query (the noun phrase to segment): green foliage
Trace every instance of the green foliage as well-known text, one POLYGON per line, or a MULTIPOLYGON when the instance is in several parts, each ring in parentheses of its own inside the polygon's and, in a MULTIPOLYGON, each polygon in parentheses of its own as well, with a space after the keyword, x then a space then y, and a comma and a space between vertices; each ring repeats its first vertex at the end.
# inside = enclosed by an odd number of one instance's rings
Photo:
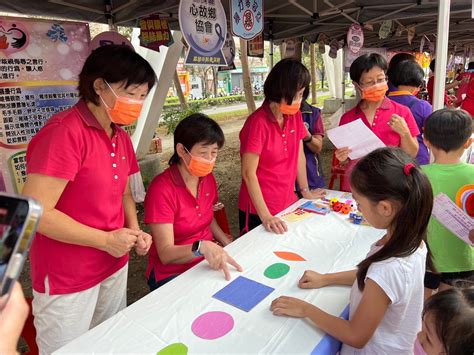
POLYGON ((193 102, 188 105, 188 110, 183 110, 181 107, 169 109, 165 111, 160 122, 159 126, 166 127, 168 135, 173 134, 179 122, 190 115, 199 112, 201 108, 200 103, 193 102))
MULTIPOLYGON (((208 107, 220 106, 225 105, 242 102, 245 102, 245 95, 231 95, 229 96, 218 97, 212 98, 206 98, 206 99, 187 101, 191 104, 196 104, 203 108, 208 107)), ((179 101, 177 97, 172 97, 166 99, 164 106, 164 111, 175 110, 180 110, 180 105, 179 101)), ((263 95, 254 95, 255 100, 263 100, 263 95)))

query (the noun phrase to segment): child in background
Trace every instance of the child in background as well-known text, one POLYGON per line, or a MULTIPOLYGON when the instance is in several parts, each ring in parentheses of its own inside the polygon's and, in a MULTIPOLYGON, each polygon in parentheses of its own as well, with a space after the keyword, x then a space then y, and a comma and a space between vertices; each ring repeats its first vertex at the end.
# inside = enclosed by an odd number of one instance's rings
POLYGON ((423 310, 423 325, 422 330, 419 334, 415 343, 414 355, 470 355, 474 354, 474 287, 464 289, 460 289, 454 288, 437 293, 428 299, 423 310))
MULTIPOLYGON (((456 201, 456 197, 465 190, 474 189, 474 165, 461 162, 461 157, 465 149, 471 145, 472 120, 469 114, 463 110, 441 109, 429 116, 426 122, 424 130, 424 141, 433 154, 435 159, 433 164, 422 166, 432 185, 434 195, 445 193, 451 200, 456 201)), ((431 296, 433 290, 438 288, 442 291, 450 287, 453 281, 460 279, 474 281, 474 248, 467 244, 452 233, 434 218, 431 218, 428 229, 428 244, 433 255, 434 268, 440 273, 427 272, 425 278, 425 298, 431 296)), ((465 202, 457 205, 473 217, 472 200, 468 198, 465 202)))
MULTIPOLYGON (((398 148, 382 148, 372 152, 358 162, 351 175, 352 192, 360 210, 369 223, 375 228, 387 230, 387 234, 373 245, 366 258, 358 266, 356 270, 327 274, 322 274, 312 271, 306 271, 298 283, 300 288, 318 288, 331 285, 352 285, 349 321, 327 313, 307 302, 291 297, 281 297, 273 301, 271 309, 275 315, 284 315, 309 319, 320 329, 344 343, 340 354, 412 354, 416 335, 421 329, 421 316, 423 305, 423 279, 428 252, 424 241, 433 203, 432 189, 426 175, 414 164, 414 160, 398 148)), ((431 265, 429 256, 427 264, 431 265)))

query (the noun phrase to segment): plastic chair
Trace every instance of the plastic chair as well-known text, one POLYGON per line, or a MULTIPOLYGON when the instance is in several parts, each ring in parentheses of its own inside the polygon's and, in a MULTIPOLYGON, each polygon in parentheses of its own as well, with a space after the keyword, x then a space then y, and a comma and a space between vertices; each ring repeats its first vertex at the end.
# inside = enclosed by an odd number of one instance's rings
POLYGON ((224 206, 223 208, 219 210, 214 212, 214 216, 218 224, 222 230, 225 234, 231 235, 227 216, 226 211, 224 206))
POLYGON ((341 166, 341 165, 338 159, 336 157, 334 152, 333 155, 331 166, 331 176, 329 184, 329 189, 333 190, 334 185, 335 181, 339 178, 339 188, 342 192, 342 187, 347 174, 345 166, 341 166))
POLYGON ((28 352, 24 353, 25 354, 35 355, 39 354, 39 350, 36 343, 36 330, 34 326, 34 317, 32 313, 32 298, 27 297, 26 300, 30 308, 30 310, 22 332, 21 336, 25 341, 28 346, 29 350, 28 352))

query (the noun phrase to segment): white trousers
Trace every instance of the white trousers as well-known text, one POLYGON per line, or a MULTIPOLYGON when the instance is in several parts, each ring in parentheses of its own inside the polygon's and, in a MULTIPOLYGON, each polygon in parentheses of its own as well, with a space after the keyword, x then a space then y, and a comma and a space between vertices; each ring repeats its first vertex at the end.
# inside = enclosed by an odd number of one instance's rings
POLYGON ((34 323, 37 333, 36 341, 41 355, 48 355, 65 345, 115 314, 126 307, 126 297, 128 268, 128 264, 94 287, 77 293, 58 295, 49 295, 49 286, 48 279, 45 280, 46 293, 33 292, 34 299, 32 304, 34 319, 34 323))

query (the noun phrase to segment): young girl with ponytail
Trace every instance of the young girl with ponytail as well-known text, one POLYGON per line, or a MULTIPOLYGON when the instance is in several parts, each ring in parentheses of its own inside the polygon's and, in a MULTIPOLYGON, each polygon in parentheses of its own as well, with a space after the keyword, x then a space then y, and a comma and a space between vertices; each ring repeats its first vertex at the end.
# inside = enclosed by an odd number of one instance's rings
POLYGON ((271 309, 275 315, 308 318, 319 328, 343 343, 341 354, 412 354, 415 337, 421 329, 421 314, 423 307, 423 280, 426 262, 431 265, 430 255, 426 243, 426 232, 432 209, 433 199, 431 186, 426 176, 411 158, 399 148, 380 148, 360 160, 353 170, 351 178, 353 197, 357 201, 359 210, 373 227, 387 230, 387 234, 374 244, 366 257, 355 270, 326 274, 320 274, 314 271, 306 271, 299 281, 299 287, 308 289, 334 285, 352 285, 349 321, 327 313, 315 306, 299 299, 283 296, 273 301, 271 309))

